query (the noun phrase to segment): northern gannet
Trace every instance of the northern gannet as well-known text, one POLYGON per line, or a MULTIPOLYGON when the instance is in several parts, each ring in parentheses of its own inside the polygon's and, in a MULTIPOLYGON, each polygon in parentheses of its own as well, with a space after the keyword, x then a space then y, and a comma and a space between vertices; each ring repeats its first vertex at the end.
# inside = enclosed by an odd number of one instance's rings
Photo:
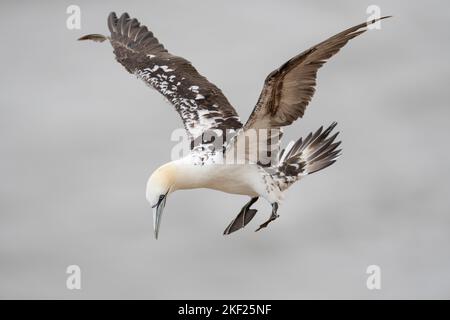
POLYGON ((251 198, 225 230, 223 234, 229 234, 247 225, 258 211, 250 208, 261 196, 273 206, 270 218, 255 231, 266 227, 269 223, 279 217, 277 211, 285 190, 301 178, 332 165, 341 152, 336 138, 339 133, 331 134, 336 125, 335 121, 326 129, 321 128, 295 142, 291 142, 281 151, 280 142, 283 127, 289 125, 302 116, 315 91, 317 70, 351 39, 367 31, 369 25, 388 17, 384 17, 359 24, 335 35, 297 55, 269 74, 265 80, 261 94, 247 122, 243 125, 234 109, 220 89, 199 74, 189 61, 169 53, 146 26, 142 26, 125 12, 119 19, 113 11, 109 16, 107 22, 111 35, 92 34, 84 36, 78 40, 110 41, 117 59, 127 70, 161 93, 173 105, 180 116, 192 144, 191 152, 186 156, 163 165, 151 174, 146 187, 146 198, 153 209, 154 237, 158 238, 162 214, 168 195, 177 190, 200 188, 209 188, 233 194, 247 195, 251 198))

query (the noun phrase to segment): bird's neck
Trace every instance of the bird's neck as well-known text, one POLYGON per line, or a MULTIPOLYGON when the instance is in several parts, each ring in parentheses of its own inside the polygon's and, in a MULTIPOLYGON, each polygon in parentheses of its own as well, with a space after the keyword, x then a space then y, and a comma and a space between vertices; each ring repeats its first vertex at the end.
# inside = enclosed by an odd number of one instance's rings
POLYGON ((206 187, 208 178, 208 176, 205 171, 205 170, 209 169, 204 166, 198 166, 188 162, 184 161, 175 160, 164 165, 173 173, 173 183, 172 190, 190 189, 201 188, 206 187))

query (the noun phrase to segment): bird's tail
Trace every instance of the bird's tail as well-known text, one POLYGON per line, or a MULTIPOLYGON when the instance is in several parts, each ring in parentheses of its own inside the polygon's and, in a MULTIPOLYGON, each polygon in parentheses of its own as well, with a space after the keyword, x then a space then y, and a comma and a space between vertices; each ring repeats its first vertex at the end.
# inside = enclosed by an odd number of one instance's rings
POLYGON ((342 149, 337 149, 341 142, 335 142, 338 132, 330 136, 337 123, 333 122, 324 132, 322 126, 315 133, 309 133, 305 139, 301 138, 295 142, 290 142, 286 148, 280 152, 279 161, 276 176, 281 183, 286 188, 301 177, 321 170, 333 164, 340 155, 342 149))
POLYGON ((108 39, 107 38, 107 37, 103 35, 99 34, 90 34, 79 38, 78 40, 80 41, 87 40, 91 40, 97 42, 102 42, 108 39))

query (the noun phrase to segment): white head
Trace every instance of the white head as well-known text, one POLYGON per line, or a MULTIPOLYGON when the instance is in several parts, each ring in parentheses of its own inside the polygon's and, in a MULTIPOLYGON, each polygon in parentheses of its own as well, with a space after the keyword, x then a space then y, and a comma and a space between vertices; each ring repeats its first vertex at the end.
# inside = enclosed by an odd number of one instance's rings
POLYGON ((148 202, 149 202, 153 209, 153 219, 154 233, 156 240, 158 237, 159 229, 161 221, 161 217, 165 206, 166 200, 169 194, 175 191, 176 169, 172 162, 164 165, 159 168, 152 174, 148 180, 146 190, 146 198, 148 202))

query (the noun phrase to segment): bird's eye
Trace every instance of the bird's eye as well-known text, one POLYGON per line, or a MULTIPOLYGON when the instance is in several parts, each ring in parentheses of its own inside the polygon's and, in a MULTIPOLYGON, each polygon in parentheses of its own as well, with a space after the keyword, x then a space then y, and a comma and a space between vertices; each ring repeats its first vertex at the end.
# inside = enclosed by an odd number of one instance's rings
POLYGON ((166 195, 162 194, 163 195, 160 195, 158 200, 156 204, 151 207, 153 208, 159 206, 164 199, 166 195))

